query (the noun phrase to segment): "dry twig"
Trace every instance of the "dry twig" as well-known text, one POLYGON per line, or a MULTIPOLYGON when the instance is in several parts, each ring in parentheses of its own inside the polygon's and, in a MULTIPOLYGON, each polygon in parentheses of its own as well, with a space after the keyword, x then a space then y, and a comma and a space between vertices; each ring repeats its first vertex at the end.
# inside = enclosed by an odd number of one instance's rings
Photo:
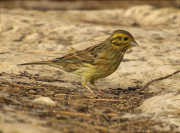
POLYGON ((144 88, 148 87, 149 85, 156 81, 157 81, 161 80, 166 79, 180 72, 180 70, 178 70, 173 73, 166 76, 162 77, 152 80, 145 85, 144 88))

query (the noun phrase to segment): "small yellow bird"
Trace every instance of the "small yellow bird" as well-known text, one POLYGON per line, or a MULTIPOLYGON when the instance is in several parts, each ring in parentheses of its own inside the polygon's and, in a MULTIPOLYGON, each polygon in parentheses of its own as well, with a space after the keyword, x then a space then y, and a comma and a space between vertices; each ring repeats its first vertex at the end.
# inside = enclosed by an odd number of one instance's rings
POLYGON ((86 85, 88 81, 99 91, 100 95, 104 95, 104 93, 95 85, 94 81, 100 78, 103 78, 111 74, 117 69, 121 62, 127 49, 131 48, 133 46, 138 46, 137 42, 134 39, 132 35, 128 32, 124 30, 115 30, 112 35, 103 42, 97 45, 92 46, 80 51, 76 51, 76 52, 65 55, 65 56, 48 61, 33 62, 22 64, 19 65, 48 65, 52 66, 57 67, 78 77, 82 78, 81 84, 84 86, 90 91, 93 96, 95 96, 94 92, 86 85))

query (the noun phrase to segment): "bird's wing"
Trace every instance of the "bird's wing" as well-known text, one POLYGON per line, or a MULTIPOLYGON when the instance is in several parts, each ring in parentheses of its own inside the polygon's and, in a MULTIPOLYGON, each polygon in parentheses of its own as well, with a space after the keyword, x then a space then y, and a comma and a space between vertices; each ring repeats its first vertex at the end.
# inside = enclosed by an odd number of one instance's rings
POLYGON ((95 59, 94 54, 96 54, 91 52, 85 51, 78 51, 74 53, 75 57, 85 62, 94 62, 95 59))
POLYGON ((63 57, 54 59, 53 62, 60 62, 75 63, 90 63, 94 62, 97 57, 98 57, 100 49, 99 48, 97 44, 96 46, 92 47, 90 47, 86 49, 79 51, 74 52, 76 53, 71 53, 63 57))

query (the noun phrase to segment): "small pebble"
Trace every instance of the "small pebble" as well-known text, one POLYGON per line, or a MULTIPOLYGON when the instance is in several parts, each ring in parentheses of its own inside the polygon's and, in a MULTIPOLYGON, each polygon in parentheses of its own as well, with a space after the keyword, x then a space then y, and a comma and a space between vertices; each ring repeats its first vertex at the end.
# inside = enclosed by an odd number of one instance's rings
POLYGON ((52 106, 56 106, 56 102, 55 102, 51 99, 48 97, 40 97, 35 99, 32 101, 32 102, 43 105, 45 105, 50 106, 48 105, 52 106))

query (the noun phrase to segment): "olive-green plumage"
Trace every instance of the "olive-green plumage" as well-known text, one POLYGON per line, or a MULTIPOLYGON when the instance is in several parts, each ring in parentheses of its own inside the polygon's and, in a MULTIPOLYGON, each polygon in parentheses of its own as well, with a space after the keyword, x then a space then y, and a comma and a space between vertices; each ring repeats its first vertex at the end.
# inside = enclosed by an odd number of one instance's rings
POLYGON ((53 59, 54 60, 48 61, 33 62, 22 64, 19 65, 49 65, 60 68, 61 69, 72 74, 81 78, 82 78, 82 85, 85 86, 94 96, 94 94, 91 89, 86 85, 88 81, 97 88, 101 95, 104 95, 102 91, 94 84, 94 81, 100 78, 103 78, 111 74, 117 69, 121 62, 127 49, 131 48, 132 46, 136 46, 138 45, 131 34, 128 32, 124 30, 116 30, 118 31, 114 31, 112 35, 103 42, 97 45, 92 46, 83 50, 68 54, 62 57, 53 59))

